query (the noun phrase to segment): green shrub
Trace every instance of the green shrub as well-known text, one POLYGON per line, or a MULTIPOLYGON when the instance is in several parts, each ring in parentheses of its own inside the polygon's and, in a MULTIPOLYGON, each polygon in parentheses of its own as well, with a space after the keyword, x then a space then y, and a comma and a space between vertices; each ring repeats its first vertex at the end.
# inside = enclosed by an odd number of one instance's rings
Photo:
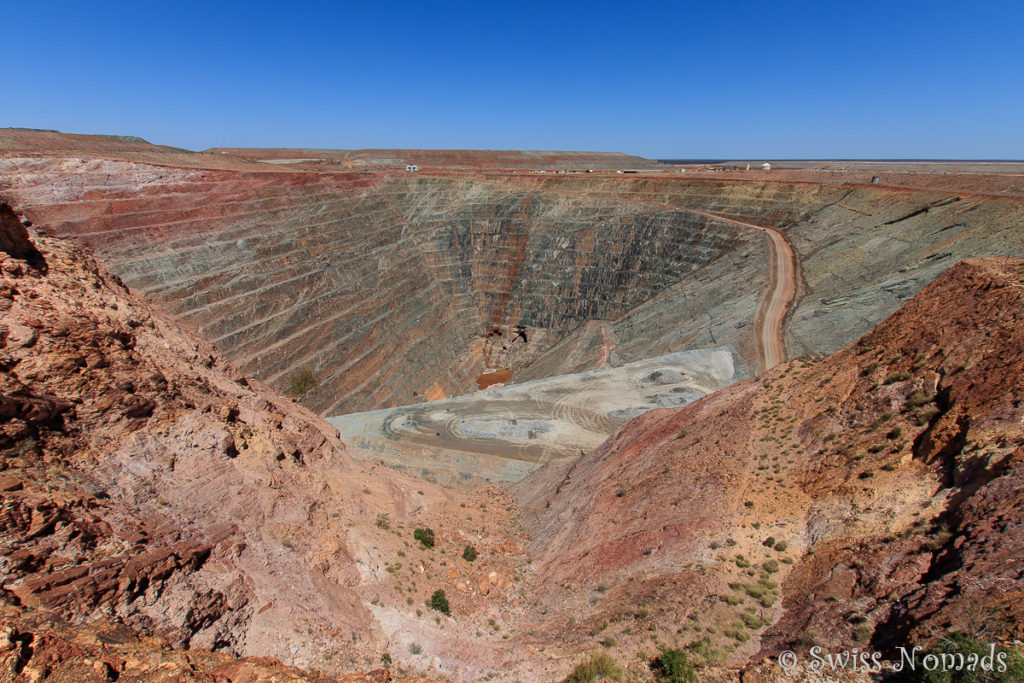
POLYGON ((779 541, 775 544, 774 548, 776 551, 783 552, 788 548, 787 542, 783 540, 784 541, 779 541))
POLYGON ((776 541, 773 537, 769 537, 763 541, 763 545, 770 548, 774 546, 776 541))
POLYGON ((589 660, 576 666, 570 675, 565 679, 565 683, 589 683, 596 680, 617 680, 622 675, 622 671, 615 660, 606 653, 594 654, 589 660))
POLYGON ((428 602, 429 607, 446 615, 450 615, 450 608, 448 600, 445 593, 442 589, 437 589, 432 595, 428 602))
POLYGON ((434 548, 435 540, 435 535, 433 530, 429 528, 416 528, 414 531, 414 539, 420 542, 424 548, 434 548))
POLYGON ((291 395, 295 398, 300 398, 318 385, 318 381, 315 377, 312 371, 308 368, 303 368, 290 376, 289 383, 289 390, 291 395))
POLYGON ((696 683, 697 679, 694 666, 689 660, 686 653, 682 649, 662 649, 654 667, 659 680, 671 683, 696 683))
POLYGON ((467 545, 464 549, 462 556, 466 561, 471 562, 475 561, 478 556, 476 549, 471 545, 467 545))

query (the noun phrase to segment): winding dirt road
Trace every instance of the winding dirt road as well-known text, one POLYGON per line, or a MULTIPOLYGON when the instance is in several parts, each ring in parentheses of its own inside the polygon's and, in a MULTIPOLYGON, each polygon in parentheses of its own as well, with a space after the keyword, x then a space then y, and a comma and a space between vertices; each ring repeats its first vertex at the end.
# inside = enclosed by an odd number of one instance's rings
POLYGON ((786 356, 783 334, 783 324, 789 309, 795 298, 796 288, 796 260, 791 246, 779 230, 772 228, 720 216, 715 214, 693 210, 689 211, 714 219, 762 231, 768 236, 770 245, 770 265, 769 288, 762 297, 756 318, 758 357, 758 371, 762 372, 784 361, 786 356))

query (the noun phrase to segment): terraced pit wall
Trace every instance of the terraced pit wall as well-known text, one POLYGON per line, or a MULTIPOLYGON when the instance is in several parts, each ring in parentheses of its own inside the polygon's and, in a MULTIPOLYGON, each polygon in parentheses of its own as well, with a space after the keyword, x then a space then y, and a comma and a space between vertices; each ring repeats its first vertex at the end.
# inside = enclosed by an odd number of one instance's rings
POLYGON ((119 161, 10 157, 0 160, 0 187, 35 221, 88 246, 134 290, 144 292, 223 349, 246 371, 287 390, 290 376, 308 367, 320 383, 302 401, 322 414, 332 415, 394 406, 476 390, 476 380, 486 367, 511 368, 514 382, 631 361, 685 349, 724 345, 734 350, 738 375, 751 374, 755 359, 754 318, 769 277, 767 240, 763 233, 721 220, 717 216, 781 228, 797 252, 802 280, 785 336, 790 355, 830 352, 864 333, 955 261, 967 256, 1022 254, 1021 199, 829 184, 634 178, 499 176, 464 179, 396 174, 263 173, 166 168, 119 161))
POLYGON ((693 214, 659 210, 638 213, 632 205, 440 178, 373 175, 258 174, 187 171, 102 161, 74 164, 23 161, 12 189, 29 216, 92 249, 133 289, 147 293, 229 353, 246 370, 283 388, 298 369, 310 367, 320 384, 305 401, 326 415, 411 403, 428 393, 452 395, 474 389, 487 360, 483 341, 499 327, 491 347, 512 345, 511 329, 524 325, 523 356, 536 355, 587 319, 614 319, 691 273, 743 245, 744 237, 693 214))

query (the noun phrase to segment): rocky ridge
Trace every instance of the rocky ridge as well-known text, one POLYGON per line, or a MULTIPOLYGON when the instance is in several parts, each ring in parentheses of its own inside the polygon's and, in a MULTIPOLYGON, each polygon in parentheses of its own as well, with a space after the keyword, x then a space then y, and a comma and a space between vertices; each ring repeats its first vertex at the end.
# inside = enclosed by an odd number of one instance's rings
POLYGON ((1008 642, 1021 637, 1022 516, 1024 508, 1024 259, 966 261, 951 269, 871 333, 831 357, 800 358, 680 409, 648 413, 631 421, 601 447, 571 463, 554 464, 516 485, 538 575, 539 611, 534 635, 573 623, 563 640, 612 643, 611 651, 656 650, 660 642, 688 646, 699 660, 740 665, 787 649, 868 647, 885 652, 906 643, 928 644, 951 631, 1008 642))
MULTIPOLYGON (((161 680, 158 652, 182 664, 189 658, 168 654, 166 646, 218 651, 226 656, 200 659, 212 670, 238 655, 257 653, 331 674, 379 666, 387 640, 362 593, 378 581, 371 570, 381 519, 431 521, 430 508, 450 501, 448 494, 427 483, 352 462, 331 426, 259 382, 245 378, 216 349, 155 314, 78 248, 60 241, 34 236, 37 259, 3 253, 0 340, 0 446, 3 450, 0 478, 0 589, 8 646, 2 648, 13 673, 28 680, 42 671, 78 671, 50 659, 49 642, 60 652, 74 651, 80 638, 61 623, 88 624, 100 619, 125 632, 159 639, 138 641, 154 668, 132 672, 142 680, 161 680)), ((116 651, 97 645, 94 638, 79 654, 96 658, 96 679, 127 664, 116 651)), ((6 203, 0 209, 6 243, 23 244, 28 232, 6 203)), ((277 668, 256 664, 251 675, 231 680, 293 680, 257 676, 277 668)))

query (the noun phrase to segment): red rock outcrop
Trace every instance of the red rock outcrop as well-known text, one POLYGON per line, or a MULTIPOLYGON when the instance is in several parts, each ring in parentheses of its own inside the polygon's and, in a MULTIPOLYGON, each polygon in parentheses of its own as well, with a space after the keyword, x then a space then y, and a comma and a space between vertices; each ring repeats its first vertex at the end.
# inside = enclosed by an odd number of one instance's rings
MULTIPOLYGON (((815 643, 829 647, 873 646, 882 650, 910 642, 924 643, 949 630, 990 638, 1019 639, 1022 629, 1024 476, 1024 260, 965 261, 950 270, 870 334, 831 357, 799 359, 677 410, 651 412, 630 422, 598 449, 578 460, 536 472, 518 485, 545 606, 566 605, 561 620, 587 609, 593 620, 579 622, 566 636, 584 642, 602 630, 594 624, 643 607, 643 617, 660 638, 708 639, 703 653, 740 662, 815 643), (581 607, 586 594, 594 595, 589 609, 581 607)), ((549 614, 538 622, 564 623, 549 614)), ((621 626, 604 632, 621 638, 621 626)))
MULTIPOLYGON (((40 609, 79 625, 105 618, 135 633, 161 638, 172 646, 274 657, 337 675, 379 663, 383 637, 358 587, 367 581, 355 559, 381 514, 400 522, 412 514, 411 494, 443 501, 445 495, 428 484, 383 471, 373 473, 350 460, 331 426, 262 384, 245 378, 215 350, 152 312, 80 250, 57 239, 36 238, 47 269, 34 268, 31 261, 0 253, 0 453, 0 602, 15 606, 21 616, 40 609), (323 660, 325 651, 345 654, 323 660)), ((24 671, 41 666, 50 641, 16 615, 8 622, 9 652, 24 671)), ((74 652, 57 643, 62 680, 74 679, 74 652)), ((119 667, 87 647, 80 654, 119 667)), ((146 669, 139 680, 156 680, 157 671, 146 669)), ((231 680, 288 680, 254 675, 231 680)), ((224 658, 207 660, 221 666, 236 666, 224 658)))

